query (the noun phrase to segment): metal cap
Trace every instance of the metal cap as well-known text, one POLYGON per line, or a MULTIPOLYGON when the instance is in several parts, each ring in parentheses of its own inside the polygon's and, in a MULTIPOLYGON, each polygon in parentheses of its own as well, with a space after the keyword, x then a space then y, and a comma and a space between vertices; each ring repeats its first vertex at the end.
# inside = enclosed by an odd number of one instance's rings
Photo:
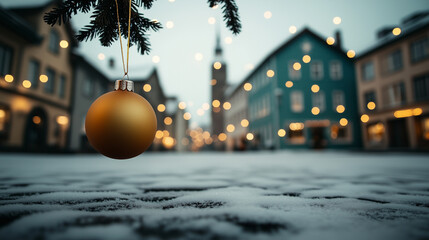
POLYGON ((116 80, 115 83, 115 88, 113 89, 118 90, 134 92, 134 82, 129 80, 116 80))

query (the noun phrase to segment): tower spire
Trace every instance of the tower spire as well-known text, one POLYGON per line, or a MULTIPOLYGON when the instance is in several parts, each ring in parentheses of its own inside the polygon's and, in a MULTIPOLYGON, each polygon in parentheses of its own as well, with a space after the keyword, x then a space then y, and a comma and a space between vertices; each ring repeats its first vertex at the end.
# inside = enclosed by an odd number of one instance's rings
POLYGON ((216 35, 216 45, 215 52, 216 56, 221 56, 222 54, 222 50, 220 38, 220 29, 219 24, 217 24, 216 35))

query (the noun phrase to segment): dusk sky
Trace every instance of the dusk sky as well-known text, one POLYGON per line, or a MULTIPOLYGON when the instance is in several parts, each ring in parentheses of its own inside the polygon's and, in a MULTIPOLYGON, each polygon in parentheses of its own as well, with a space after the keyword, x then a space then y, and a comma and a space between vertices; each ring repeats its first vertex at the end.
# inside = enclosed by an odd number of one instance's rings
MULTIPOLYGON (((249 0, 237 0, 243 31, 236 37, 227 29, 222 21, 221 9, 210 9, 205 0, 157 0, 151 9, 143 12, 148 18, 160 20, 164 28, 158 32, 152 33, 150 38, 152 51, 150 55, 140 56, 135 47, 130 49, 130 69, 129 73, 131 80, 144 76, 155 66, 158 70, 162 84, 167 95, 178 97, 179 101, 185 101, 192 116, 192 121, 208 125, 210 109, 202 116, 198 116, 196 112, 203 104, 210 101, 210 70, 214 55, 216 29, 220 28, 224 60, 228 66, 228 83, 233 84, 239 83, 268 55, 294 34, 289 32, 289 26, 296 26, 298 34, 304 27, 309 27, 324 38, 332 36, 337 29, 341 30, 344 50, 352 49, 356 51, 357 55, 376 42, 376 31, 382 27, 399 25, 402 19, 411 13, 429 8, 429 0, 328 0, 269 0, 265 1, 249 0), (333 24, 333 18, 339 16, 342 20, 340 25, 333 24), (167 28, 168 20, 175 25, 171 28, 167 28), (215 24, 209 24, 209 18, 215 18, 215 24), (160 60, 157 64, 152 61, 154 56, 160 60), (200 62, 196 58, 196 53, 201 58, 200 62)), ((102 47, 96 38, 92 42, 80 43, 79 51, 112 79, 123 75, 119 42, 115 42, 111 47, 102 47), (107 63, 109 58, 114 58, 116 63, 115 69, 108 69, 107 63), (97 59, 100 53, 104 54, 105 60, 97 59)), ((33 5, 39 1, 33 0, 0 0, 4 6, 33 5)), ((89 22, 89 16, 79 15, 73 18, 73 25, 76 30, 89 22)))

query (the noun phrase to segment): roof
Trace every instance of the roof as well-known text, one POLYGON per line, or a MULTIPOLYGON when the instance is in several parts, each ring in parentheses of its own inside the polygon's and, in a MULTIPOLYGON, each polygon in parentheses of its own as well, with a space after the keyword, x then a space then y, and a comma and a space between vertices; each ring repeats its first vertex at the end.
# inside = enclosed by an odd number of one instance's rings
POLYGON ((228 97, 229 97, 236 93, 242 85, 246 82, 264 66, 270 59, 271 58, 276 55, 285 48, 292 44, 295 41, 300 38, 304 35, 308 34, 309 35, 318 41, 319 41, 327 46, 326 47, 338 52, 343 55, 348 59, 346 53, 341 48, 336 45, 332 45, 332 46, 326 44, 325 39, 324 39, 312 31, 309 27, 305 27, 302 31, 295 35, 291 38, 278 47, 266 57, 264 59, 241 83, 237 85, 237 86, 231 93, 228 97))
MULTIPOLYGON (((5 3, 2 5, 7 7, 9 11, 12 11, 15 15, 24 16, 31 14, 35 14, 40 13, 52 4, 56 4, 60 5, 64 3, 60 0, 43 0, 31 1, 31 3, 27 0, 28 1, 20 0, 14 0, 5 3)), ((63 23, 67 33, 70 35, 71 46, 76 47, 78 44, 77 40, 74 37, 75 34, 70 22, 71 21, 66 21, 68 22, 63 23)), ((25 20, 21 18, 24 24, 26 24, 28 28, 32 28, 30 24, 25 20)), ((37 31, 33 29, 33 31, 37 31)))
POLYGON ((389 32, 383 37, 379 38, 378 42, 366 50, 356 58, 359 59, 364 58, 372 53, 390 45, 400 41, 417 32, 425 28, 429 27, 429 11, 421 11, 423 12, 418 12, 410 16, 406 17, 403 21, 398 27, 402 28, 401 29, 401 35, 396 36, 391 33, 393 27, 390 27, 389 31, 386 31, 387 28, 384 28, 380 31, 389 32))
POLYGON ((106 81, 110 83, 110 79, 92 64, 82 56, 75 53, 72 53, 72 61, 75 65, 77 63, 82 65, 87 68, 92 72, 94 72, 106 81))
POLYGON ((35 30, 23 19, 18 15, 13 12, 3 8, 0 5, 0 21, 1 25, 13 31, 24 39, 31 43, 40 43, 42 39, 42 36, 38 34, 36 30, 35 30))

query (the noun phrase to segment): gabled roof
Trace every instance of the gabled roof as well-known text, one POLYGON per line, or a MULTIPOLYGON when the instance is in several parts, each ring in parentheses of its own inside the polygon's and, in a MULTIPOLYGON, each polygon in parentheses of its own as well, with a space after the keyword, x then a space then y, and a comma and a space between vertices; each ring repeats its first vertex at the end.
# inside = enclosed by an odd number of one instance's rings
POLYGON ((102 78, 103 81, 106 81, 106 83, 110 83, 110 79, 103 73, 92 64, 86 59, 82 56, 78 54, 74 53, 71 53, 71 59, 74 65, 75 64, 81 64, 92 72, 93 72, 102 78))
POLYGON ((291 38, 278 47, 266 57, 264 59, 243 81, 239 83, 235 89, 231 93, 228 97, 228 98, 237 92, 240 87, 246 82, 264 66, 272 57, 276 55, 281 51, 303 36, 307 34, 309 35, 326 46, 326 47, 331 49, 339 53, 345 57, 347 60, 347 54, 341 48, 336 45, 327 45, 324 39, 315 33, 307 27, 305 27, 302 31, 295 35, 291 38))
MULTIPOLYGON (((32 2, 34 4, 28 5, 30 4, 19 4, 19 0, 17 0, 7 6, 9 11, 12 11, 15 15, 24 16, 34 14, 44 14, 43 10, 44 10, 48 7, 53 4, 55 4, 60 5, 64 3, 60 0, 40 0, 32 2)), ((71 42, 71 47, 75 47, 79 44, 78 43, 74 36, 75 34, 70 22, 71 21, 67 21, 69 22, 63 23, 67 33, 69 34, 71 42)), ((27 21, 21 18, 24 23, 26 23, 27 27, 29 28, 33 28, 27 21)), ((33 31, 37 31, 35 30, 33 29, 33 31)))
POLYGON ((383 37, 379 38, 377 43, 370 47, 357 57, 358 60, 365 57, 376 51, 395 43, 398 42, 423 29, 429 27, 429 11, 423 11, 411 15, 404 19, 402 23, 399 27, 401 28, 401 34, 398 36, 393 35, 392 32, 393 27, 382 29, 389 34, 387 34, 383 37))
POLYGON ((3 8, 0 5, 0 24, 14 32, 21 37, 31 43, 40 43, 42 39, 42 36, 41 36, 23 19, 19 16, 13 12, 3 8))

